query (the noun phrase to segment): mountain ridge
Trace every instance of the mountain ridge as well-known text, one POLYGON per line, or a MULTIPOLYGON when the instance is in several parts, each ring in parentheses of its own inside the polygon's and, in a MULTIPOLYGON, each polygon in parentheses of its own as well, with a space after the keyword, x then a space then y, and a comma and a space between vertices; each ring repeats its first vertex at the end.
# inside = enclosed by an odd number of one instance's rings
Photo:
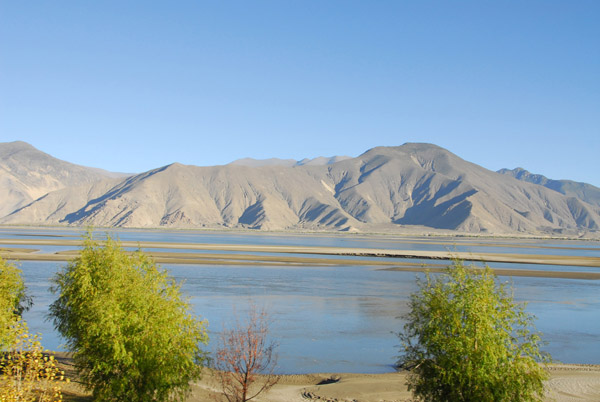
POLYGON ((0 218, 0 224, 22 224, 127 227, 214 228, 243 228, 269 230, 284 230, 395 231, 414 228, 492 234, 536 234, 569 233, 574 235, 597 232, 600 227, 600 207, 571 194, 563 194, 545 186, 514 178, 510 174, 494 172, 467 161, 441 147, 432 144, 409 143, 395 147, 375 147, 354 158, 344 158, 333 162, 287 166, 270 164, 253 167, 239 164, 205 167, 175 163, 125 178, 102 177, 49 191, 44 196, 21 205, 0 218))
POLYGON ((252 167, 273 166, 283 166, 288 167, 312 165, 317 166, 324 165, 328 165, 351 158, 350 156, 337 156, 327 157, 319 156, 321 157, 309 158, 304 158, 300 160, 274 158, 262 159, 246 158, 238 159, 228 164, 236 165, 252 167))
POLYGON ((0 143, 0 188, 4 190, 4 196, 0 205, 0 217, 28 204, 52 191, 87 183, 92 183, 105 178, 117 177, 121 174, 110 172, 95 168, 90 168, 63 161, 41 151, 24 141, 16 141, 7 143, 0 143))
POLYGON ((518 167, 514 169, 501 169, 497 171, 499 173, 511 176, 520 180, 544 186, 551 189, 568 196, 572 196, 583 200, 594 205, 600 206, 600 188, 596 187, 591 184, 569 180, 559 180, 551 179, 539 174, 534 174, 522 168, 518 167))

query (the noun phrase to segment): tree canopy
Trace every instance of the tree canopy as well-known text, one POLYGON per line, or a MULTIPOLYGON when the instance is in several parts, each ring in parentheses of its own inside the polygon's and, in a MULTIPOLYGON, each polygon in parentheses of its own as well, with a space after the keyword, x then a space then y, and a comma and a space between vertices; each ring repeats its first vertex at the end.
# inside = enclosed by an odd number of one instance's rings
POLYGON ((24 282, 21 276, 21 270, 14 264, 6 261, 0 257, 0 350, 5 350, 14 343, 14 332, 11 328, 19 318, 23 311, 27 309, 31 304, 31 299, 27 296, 24 282))
POLYGON ((461 261, 456 261, 442 274, 437 276, 427 273, 425 280, 418 279, 419 290, 411 295, 408 313, 403 317, 406 322, 399 336, 402 342, 400 365, 412 371, 408 377, 408 386, 418 398, 427 401, 541 401, 544 395, 543 382, 547 377, 547 373, 539 362, 548 360, 540 351, 541 337, 533 328, 534 317, 524 311, 524 304, 516 303, 512 294, 504 284, 498 284, 495 276, 490 268, 465 267, 461 261))
POLYGON ((200 346, 207 343, 206 323, 190 313, 190 303, 182 297, 180 286, 142 252, 129 253, 122 249, 119 243, 108 237, 102 245, 88 232, 80 256, 57 273, 53 280, 53 292, 58 293, 58 298, 50 307, 50 316, 72 352, 83 382, 93 393, 96 401, 151 401, 182 400, 189 389, 189 382, 200 377, 201 368, 207 356, 200 346))

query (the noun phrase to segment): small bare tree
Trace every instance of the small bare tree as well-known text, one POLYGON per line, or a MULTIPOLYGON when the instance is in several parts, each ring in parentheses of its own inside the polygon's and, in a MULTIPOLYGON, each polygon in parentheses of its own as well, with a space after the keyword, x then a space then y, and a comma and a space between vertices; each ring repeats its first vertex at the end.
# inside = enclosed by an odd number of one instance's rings
POLYGON ((269 327, 269 318, 264 309, 258 310, 253 305, 249 311, 246 321, 241 322, 236 316, 233 327, 222 332, 220 339, 220 344, 215 357, 215 364, 217 379, 223 391, 223 395, 228 402, 246 402, 267 391, 278 382, 278 377, 273 374, 277 359, 274 350, 277 344, 268 339, 269 327))

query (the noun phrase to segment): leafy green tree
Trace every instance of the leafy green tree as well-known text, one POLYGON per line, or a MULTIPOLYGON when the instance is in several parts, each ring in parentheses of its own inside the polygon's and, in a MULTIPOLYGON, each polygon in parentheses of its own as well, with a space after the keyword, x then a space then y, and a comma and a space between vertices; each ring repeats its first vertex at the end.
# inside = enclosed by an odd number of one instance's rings
POLYGON ((548 376, 546 370, 537 362, 549 360, 540 352, 541 337, 533 329, 533 317, 524 311, 524 305, 516 303, 504 284, 497 284, 495 276, 489 266, 482 269, 466 267, 458 260, 441 275, 434 277, 428 273, 425 280, 418 279, 419 290, 411 295, 409 303, 410 311, 403 317, 406 321, 403 332, 399 334, 402 344, 402 355, 399 362, 402 367, 409 369, 408 386, 417 398, 427 401, 542 401, 544 394, 543 382, 548 376))
POLYGON ((190 313, 190 305, 181 295, 180 286, 142 252, 126 253, 117 242, 108 237, 103 246, 94 240, 92 234, 88 232, 80 256, 57 273, 53 280, 53 292, 60 295, 50 307, 50 315, 56 328, 66 340, 68 348, 74 353, 74 359, 86 387, 92 391, 95 401, 152 401, 183 400, 189 389, 191 381, 199 378, 206 356, 199 346, 208 342, 205 323, 190 313))
POLYGON ((21 276, 21 270, 17 268, 15 264, 10 263, 4 260, 0 256, 0 350, 5 350, 13 344, 14 340, 14 332, 11 328, 23 312, 29 308, 31 304, 31 300, 26 294, 26 288, 23 280, 21 276))

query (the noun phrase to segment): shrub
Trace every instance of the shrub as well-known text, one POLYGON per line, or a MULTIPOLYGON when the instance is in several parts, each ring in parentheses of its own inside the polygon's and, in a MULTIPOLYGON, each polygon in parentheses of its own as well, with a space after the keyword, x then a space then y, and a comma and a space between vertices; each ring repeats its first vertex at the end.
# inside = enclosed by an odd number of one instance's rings
POLYGON ((9 351, 4 352, 0 361, 0 400, 4 402, 56 402, 63 401, 60 382, 65 381, 64 372, 59 369, 53 356, 44 351, 41 345, 41 340, 39 335, 30 336, 26 323, 18 318, 10 328, 14 336, 14 342, 11 346, 9 351))
POLYGON ((31 306, 31 300, 26 293, 26 288, 19 269, 13 264, 6 262, 0 257, 0 401, 6 402, 19 401, 62 401, 62 395, 59 381, 64 379, 64 373, 57 368, 53 357, 43 352, 39 335, 33 336, 29 334, 27 325, 21 318, 21 314, 31 306))
POLYGON ((419 290, 410 296, 410 311, 405 317, 404 331, 399 334, 403 344, 400 365, 412 370, 408 377, 408 386, 418 398, 428 401, 541 401, 544 395, 543 382, 547 377, 547 371, 537 362, 547 360, 539 351, 541 340, 540 335, 530 330, 533 326, 533 317, 524 311, 524 305, 516 303, 508 292, 505 285, 498 285, 491 269, 466 268, 461 261, 455 261, 442 275, 434 278, 428 273, 425 281, 418 280, 419 290))
POLYGON ((57 329, 66 340, 67 347, 73 352, 74 360, 84 385, 92 391, 95 401, 150 401, 183 400, 190 387, 189 381, 199 379, 205 354, 199 347, 208 341, 204 322, 191 314, 189 302, 181 296, 180 286, 142 252, 131 254, 124 251, 118 242, 108 237, 104 245, 100 245, 89 232, 84 240, 84 247, 79 257, 57 273, 53 280, 53 292, 58 293, 58 299, 50 306, 50 315, 57 329))
POLYGON ((223 395, 228 402, 246 402, 267 391, 278 382, 278 377, 272 374, 276 364, 276 357, 273 352, 277 344, 268 340, 269 324, 267 313, 263 310, 258 311, 252 306, 245 322, 236 321, 233 327, 222 332, 219 347, 216 353, 215 364, 217 378, 223 391, 223 395))

